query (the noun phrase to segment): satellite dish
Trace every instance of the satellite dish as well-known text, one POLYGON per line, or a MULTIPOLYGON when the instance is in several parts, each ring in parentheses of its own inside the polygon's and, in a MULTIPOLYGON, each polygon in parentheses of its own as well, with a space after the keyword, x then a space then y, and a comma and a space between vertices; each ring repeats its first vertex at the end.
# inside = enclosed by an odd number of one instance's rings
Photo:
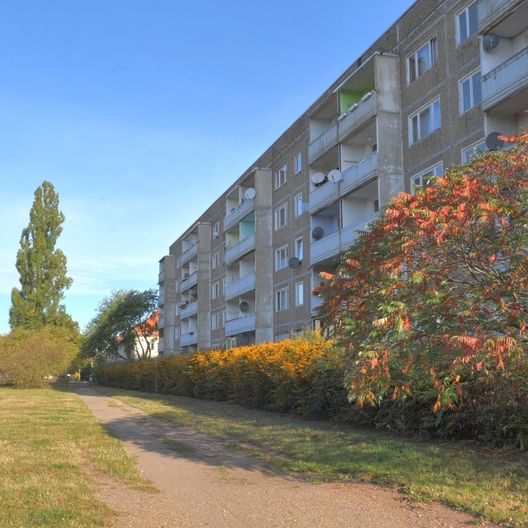
POLYGON ((294 256, 290 258, 288 263, 289 267, 293 269, 299 267, 301 263, 300 259, 294 256))
POLYGON ((239 308, 241 312, 247 312, 249 309, 249 304, 247 301, 243 301, 239 303, 239 308))
POLYGON ((328 174, 328 180, 332 182, 333 183, 338 183, 342 178, 342 174, 340 170, 338 169, 332 169, 328 174))
POLYGON ((320 226, 316 226, 318 227, 313 228, 312 233, 312 237, 316 240, 317 240, 321 239, 324 235, 324 229, 320 226))
POLYGON ((486 137, 485 141, 487 148, 492 151, 497 150, 499 150, 504 145, 504 141, 498 138, 503 134, 499 132, 492 132, 486 137))
POLYGON ((500 37, 493 33, 491 33, 483 37, 483 47, 485 51, 490 51, 497 47, 500 41, 500 37))
POLYGON ((252 200, 255 198, 256 194, 256 190, 253 188, 247 188, 244 194, 244 197, 248 200, 252 200))
POLYGON ((242 346, 249 344, 249 339, 248 335, 244 334, 239 334, 236 339, 237 343, 237 345, 242 346))
POLYGON ((324 174, 320 172, 316 172, 311 176, 311 180, 314 185, 320 185, 324 182, 326 178, 324 174))

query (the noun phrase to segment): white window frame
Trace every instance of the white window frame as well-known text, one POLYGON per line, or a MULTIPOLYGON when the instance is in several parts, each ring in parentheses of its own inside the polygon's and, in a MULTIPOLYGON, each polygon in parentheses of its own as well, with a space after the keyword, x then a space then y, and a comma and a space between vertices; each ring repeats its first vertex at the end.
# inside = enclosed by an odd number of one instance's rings
POLYGON ((220 311, 216 311, 211 313, 211 330, 216 330, 220 329, 221 325, 221 313, 220 311))
POLYGON ((300 193, 295 195, 294 200, 294 206, 295 216, 298 217, 302 215, 303 213, 303 195, 304 194, 300 193))
POLYGON ((456 31, 456 41, 457 45, 461 45, 468 40, 477 33, 478 29, 478 0, 469 4, 463 9, 457 13, 455 17, 456 31), (476 9, 476 24, 473 32, 471 32, 470 17, 470 10, 474 5, 476 9), (465 15, 465 25, 464 29, 466 36, 462 41, 462 34, 461 27, 462 23, 461 19, 462 15, 465 15))
POLYGON ((287 288, 282 288, 276 291, 275 301, 276 305, 276 312, 284 311, 288 309, 288 288, 286 287, 287 288))
POLYGON ((461 149, 461 161, 463 164, 470 163, 471 159, 476 155, 487 151, 487 147, 485 141, 485 137, 477 141, 468 146, 461 149))
POLYGON ((409 145, 415 144, 442 127, 441 118, 441 106, 440 97, 437 97, 408 116, 409 145), (428 110, 429 113, 427 132, 422 131, 422 121, 421 116, 428 110), (414 120, 416 117, 416 128, 418 137, 414 136, 415 129, 414 124, 414 120))
POLYGON ((300 151, 295 154, 294 163, 294 165, 295 175, 300 173, 301 172, 303 167, 303 163, 302 152, 300 151))
POLYGON ((220 225, 219 221, 218 221, 214 223, 212 232, 213 238, 218 238, 220 233, 220 225))
POLYGON ((304 305, 304 282, 297 282, 295 285, 295 306, 300 306, 304 305))
POLYGON ((437 177, 443 175, 444 170, 442 161, 437 163, 418 173, 411 177, 411 192, 414 194, 416 191, 417 187, 423 188, 432 185, 428 178, 437 177))
POLYGON ((409 85, 414 82, 438 63, 438 40, 437 35, 434 35, 416 49, 416 51, 407 57, 407 81, 409 85), (426 47, 426 56, 429 64, 427 68, 420 73, 419 53, 426 47))
POLYGON ((279 189, 281 187, 286 184, 287 180, 287 164, 284 164, 283 166, 278 169, 275 173, 275 190, 279 189))
POLYGON ((282 270, 288 266, 288 244, 282 246, 275 250, 275 271, 282 270))
POLYGON ((480 104, 482 100, 481 70, 478 68, 458 81, 459 106, 459 113, 462 115, 480 104), (477 101, 475 98, 475 84, 474 79, 477 75, 479 79, 479 94, 476 94, 480 97, 477 101), (468 95, 469 97, 469 105, 466 109, 464 106, 465 101, 464 92, 464 85, 466 85, 469 91, 468 95))
POLYGON ((216 281, 212 283, 211 288, 211 299, 214 300, 219 298, 220 296, 220 281, 216 281))
POLYGON ((283 204, 275 209, 275 231, 276 231, 286 226, 288 222, 288 201, 283 204))
POLYGON ((303 260, 304 256, 304 248, 303 237, 300 237, 295 239, 294 243, 294 247, 295 257, 296 257, 301 261, 303 260))

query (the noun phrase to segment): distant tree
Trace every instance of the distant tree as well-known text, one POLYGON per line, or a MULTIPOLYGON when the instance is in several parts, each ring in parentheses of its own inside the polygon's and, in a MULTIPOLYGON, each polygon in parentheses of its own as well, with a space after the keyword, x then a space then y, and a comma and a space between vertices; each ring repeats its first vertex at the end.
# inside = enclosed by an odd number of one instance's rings
POLYGON ((69 327, 74 330, 76 325, 65 311, 65 307, 61 303, 65 290, 71 286, 73 280, 67 276, 67 261, 63 252, 55 247, 62 230, 64 215, 59 209, 59 198, 51 182, 45 181, 35 190, 33 203, 30 213, 29 225, 23 229, 20 241, 20 248, 17 254, 16 267, 20 275, 20 289, 13 288, 11 296, 10 323, 12 329, 18 328, 37 329, 48 325, 69 327))
POLYGON ((48 326, 36 330, 32 329, 16 328, 8 335, 0 338, 0 380, 6 380, 20 388, 34 388, 44 386, 47 382, 47 377, 56 377, 66 373, 78 353, 79 338, 68 329, 63 327, 48 326))
POLYGON ((157 306, 157 291, 152 289, 143 291, 131 290, 122 290, 113 292, 111 296, 103 300, 98 307, 97 314, 88 325, 82 350, 84 356, 114 359, 133 360, 136 356, 142 359, 151 357, 157 334, 157 322, 153 316, 157 306))

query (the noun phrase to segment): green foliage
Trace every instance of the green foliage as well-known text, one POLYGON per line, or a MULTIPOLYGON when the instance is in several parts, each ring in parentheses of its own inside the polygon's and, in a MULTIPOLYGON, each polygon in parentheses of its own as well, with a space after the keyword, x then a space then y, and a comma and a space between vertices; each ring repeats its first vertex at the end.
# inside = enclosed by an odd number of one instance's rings
POLYGON ((421 421, 441 431, 457 430, 469 435, 485 436, 485 423, 478 421, 478 405, 487 402, 486 419, 497 438, 510 437, 524 446, 527 426, 525 407, 528 403, 528 388, 525 381, 528 367, 528 339, 525 331, 528 323, 528 136, 509 139, 517 144, 509 151, 487 153, 468 165, 448 171, 445 176, 413 196, 403 193, 392 201, 381 218, 362 234, 334 274, 321 274, 327 282, 319 290, 325 301, 321 312, 339 343, 347 349, 347 379, 351 398, 361 406, 366 403, 383 408, 392 407, 390 401, 412 400, 412 404, 428 410, 421 421), (507 414, 505 402, 497 390, 500 385, 508 396, 508 407, 517 409, 517 417, 507 414))
POLYGON ((47 326, 36 330, 32 330, 21 328, 16 329, 0 340, 0 372, 5 379, 20 388, 36 388, 44 386, 47 382, 47 378, 59 376, 67 372, 70 365, 78 354, 79 336, 64 327, 47 326))
POLYGON ((34 201, 30 213, 29 225, 22 232, 19 250, 17 254, 16 267, 20 275, 20 289, 14 288, 11 295, 10 324, 12 328, 20 328, 37 329, 47 325, 66 326, 74 330, 77 326, 66 313, 64 307, 61 303, 65 290, 71 286, 72 279, 67 276, 67 262, 63 251, 55 248, 57 240, 61 233, 64 216, 59 209, 59 198, 50 182, 44 181, 42 185, 36 189, 34 201))
POLYGON ((157 292, 153 289, 144 291, 130 290, 121 290, 113 292, 111 296, 103 300, 98 307, 97 314, 88 325, 85 334, 85 338, 82 348, 82 352, 85 357, 96 357, 131 360, 137 355, 142 359, 150 358, 152 352, 152 348, 157 330, 156 319, 151 318, 157 307, 157 292))

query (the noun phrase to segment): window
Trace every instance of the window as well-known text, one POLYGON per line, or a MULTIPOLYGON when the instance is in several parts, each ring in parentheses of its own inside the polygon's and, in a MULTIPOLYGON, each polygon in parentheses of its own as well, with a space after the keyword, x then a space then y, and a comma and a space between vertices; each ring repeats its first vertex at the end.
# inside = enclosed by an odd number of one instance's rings
POLYGON ((211 257, 212 265, 212 269, 214 269, 218 267, 219 263, 219 255, 218 251, 216 252, 214 252, 211 257))
POLYGON ((275 210, 275 230, 277 230, 283 227, 287 224, 288 206, 287 202, 279 207, 275 210))
POLYGON ((413 144, 427 136, 437 129, 441 127, 441 121, 440 100, 436 98, 436 100, 410 116, 409 117, 409 143, 413 144))
POLYGON ((427 169, 416 175, 412 179, 412 193, 416 192, 417 188, 421 188, 429 186, 433 183, 434 177, 438 177, 443 175, 443 163, 441 162, 434 166, 427 169))
POLYGON ((215 223, 213 226, 212 232, 213 238, 218 238, 219 236, 220 230, 220 226, 219 222, 215 222, 215 223))
POLYGON ((457 44, 460 44, 464 42, 471 36, 477 32, 478 20, 478 2, 474 2, 468 6, 456 16, 457 24, 457 44))
POLYGON ((279 170, 275 172, 275 189, 279 188, 285 184, 287 180, 287 164, 284 164, 279 170))
POLYGON ((288 309, 288 288, 284 288, 279 290, 276 293, 276 310, 277 312, 282 311, 288 309))
POLYGON ((297 217, 303 214, 303 197, 302 193, 300 193, 295 196, 294 200, 295 212, 295 216, 297 217))
POLYGON ((304 283, 302 282, 298 282, 295 286, 295 306, 299 306, 304 304, 304 283))
POLYGON ((378 199, 374 199, 372 203, 374 213, 378 213, 379 211, 379 201, 378 199))
POLYGON ((211 315, 211 326, 212 330, 216 330, 220 328, 221 326, 221 313, 222 312, 218 311, 217 312, 213 312, 211 315))
POLYGON ((286 245, 279 248, 275 251, 275 270, 277 271, 286 268, 288 264, 288 246, 286 245))
POLYGON ((412 83, 430 69, 437 63, 438 53, 438 48, 437 37, 435 36, 424 44, 414 53, 408 58, 408 82, 412 83))
POLYGON ((303 252, 304 254, 303 247, 303 239, 302 237, 295 239, 295 257, 302 261, 303 259, 303 252))
POLYGON ((474 72, 465 78, 459 81, 459 102, 460 114, 463 114, 481 102, 481 75, 480 71, 474 72))
POLYGON ((474 156, 481 153, 485 152, 487 149, 484 138, 476 143, 473 144, 463 149, 462 150, 462 163, 469 163, 474 156))
POLYGON ((298 174, 302 169, 302 154, 301 152, 297 152, 295 155, 295 174, 298 174))
POLYGON ((211 287, 212 288, 212 292, 211 296, 213 300, 219 298, 220 296, 220 283, 221 282, 217 281, 213 283, 211 287))

